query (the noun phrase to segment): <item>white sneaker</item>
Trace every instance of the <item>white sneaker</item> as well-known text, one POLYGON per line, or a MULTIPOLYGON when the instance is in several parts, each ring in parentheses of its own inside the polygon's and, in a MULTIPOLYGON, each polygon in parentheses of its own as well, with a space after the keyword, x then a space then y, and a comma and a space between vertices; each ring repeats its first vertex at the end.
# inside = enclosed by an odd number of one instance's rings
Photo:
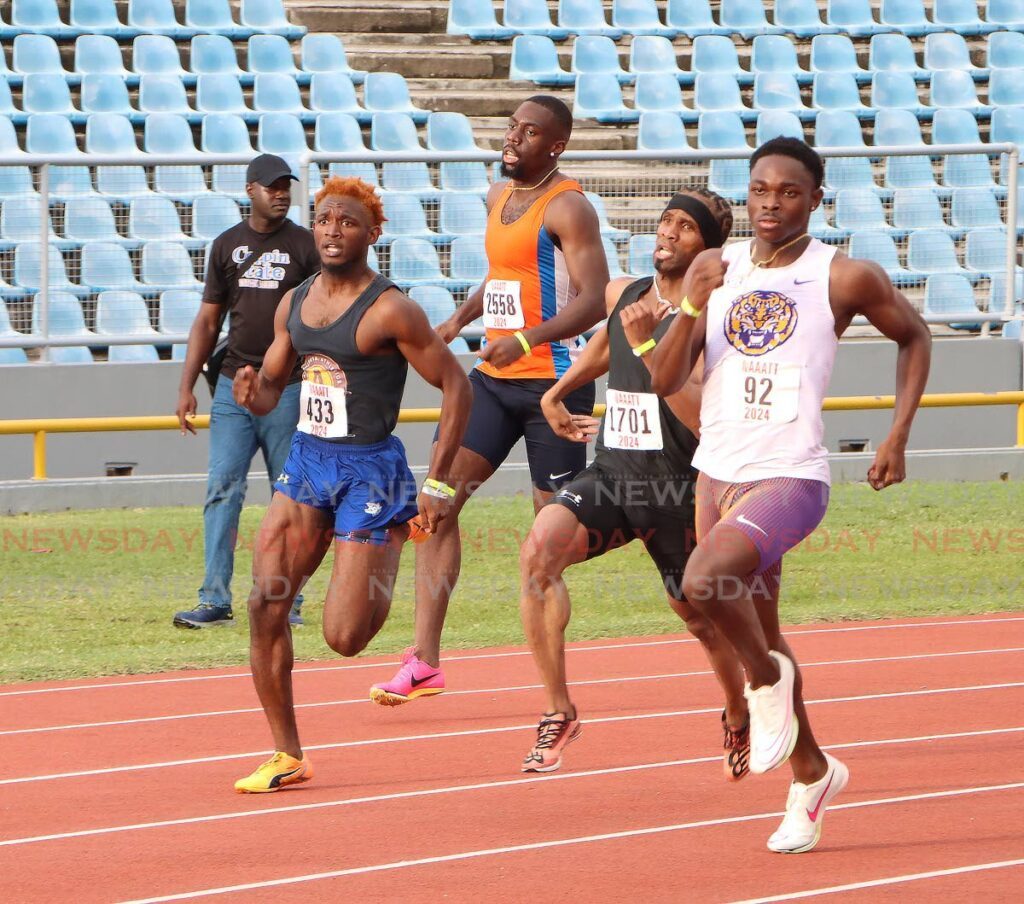
POLYGON ((782 853, 800 853, 812 850, 820 840, 826 806, 847 786, 849 779, 849 770, 843 763, 829 754, 824 753, 828 766, 825 776, 815 783, 807 785, 793 781, 790 787, 785 816, 779 827, 768 839, 767 846, 770 851, 782 853))
POLYGON ((770 655, 777 661, 780 672, 780 680, 774 685, 751 689, 749 685, 745 686, 744 694, 748 702, 750 717, 750 749, 749 772, 757 774, 765 773, 783 764, 789 757, 796 743, 798 732, 798 722, 794 711, 793 692, 795 670, 792 660, 780 653, 771 650, 770 655))

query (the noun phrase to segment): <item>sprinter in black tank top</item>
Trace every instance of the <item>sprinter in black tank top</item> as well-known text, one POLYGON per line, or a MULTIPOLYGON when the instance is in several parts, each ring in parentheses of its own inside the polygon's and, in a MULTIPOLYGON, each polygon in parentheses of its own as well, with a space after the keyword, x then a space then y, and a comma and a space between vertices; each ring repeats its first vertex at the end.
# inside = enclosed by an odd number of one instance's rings
POLYGON ((334 564, 324 603, 323 633, 328 646, 345 656, 357 655, 381 628, 388 612, 403 543, 410 535, 409 521, 418 515, 417 529, 429 536, 449 513, 453 491, 448 485, 449 468, 461 441, 471 404, 471 388, 460 365, 434 331, 420 307, 367 265, 367 249, 379 238, 383 214, 380 198, 361 180, 332 178, 316 196, 313 233, 323 269, 283 298, 275 316, 275 338, 258 373, 250 366, 237 371, 234 382, 235 401, 259 415, 274 408, 299 357, 303 375, 299 422, 290 453, 260 531, 254 555, 254 584, 249 600, 252 674, 275 741, 275 756, 234 785, 239 792, 267 792, 312 778, 312 767, 302 751, 296 725, 291 687, 292 647, 287 618, 292 598, 317 568, 332 544, 335 548, 334 564), (418 494, 400 441, 393 434, 409 364, 443 394, 438 437, 423 490, 418 494))
POLYGON ((542 399, 542 409, 556 434, 583 444, 597 436, 595 460, 542 508, 521 551, 522 590, 521 611, 525 631, 547 692, 547 706, 539 724, 537 741, 522 763, 523 772, 547 772, 559 768, 562 749, 580 733, 580 720, 567 690, 563 646, 571 605, 562 574, 570 566, 641 538, 661 575, 670 605, 702 644, 726 695, 722 721, 725 737, 724 770, 728 780, 740 780, 747 772, 747 715, 741 667, 732 650, 681 594, 681 579, 694 538, 693 487, 696 477, 691 465, 699 423, 700 391, 699 376, 672 397, 662 400, 652 394, 649 354, 677 314, 682 279, 691 261, 706 247, 719 247, 729 233, 732 218, 727 201, 710 192, 684 192, 673 196, 659 220, 654 257, 655 277, 611 281, 606 290, 607 325, 592 338, 580 358, 542 399), (608 373, 607 410, 600 423, 592 417, 572 414, 562 401, 575 387, 608 373))

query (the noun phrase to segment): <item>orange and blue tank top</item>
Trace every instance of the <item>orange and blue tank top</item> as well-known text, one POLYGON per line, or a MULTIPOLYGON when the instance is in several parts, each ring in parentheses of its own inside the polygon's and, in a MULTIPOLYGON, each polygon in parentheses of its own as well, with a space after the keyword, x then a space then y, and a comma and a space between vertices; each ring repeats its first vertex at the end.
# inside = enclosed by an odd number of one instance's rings
MULTIPOLYGON (((512 224, 502 224, 502 210, 513 193, 510 184, 503 190, 488 215, 485 244, 489 267, 484 289, 484 324, 487 343, 533 327, 552 318, 574 299, 576 291, 570 280, 562 252, 544 226, 545 210, 553 198, 566 191, 583 192, 576 180, 567 179, 558 183, 540 197, 512 224)), ((479 361, 476 367, 493 377, 511 379, 557 379, 567 371, 585 344, 579 336, 538 345, 508 367, 497 369, 487 362, 479 361)))

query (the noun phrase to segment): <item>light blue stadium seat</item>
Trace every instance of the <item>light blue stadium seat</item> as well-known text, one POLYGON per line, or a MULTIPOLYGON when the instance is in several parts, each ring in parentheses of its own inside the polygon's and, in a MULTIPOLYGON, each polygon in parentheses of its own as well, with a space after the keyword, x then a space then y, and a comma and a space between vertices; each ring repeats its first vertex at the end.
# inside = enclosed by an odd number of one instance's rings
POLYGON ((946 223, 938 196, 930 188, 903 188, 895 190, 893 197, 892 220, 893 226, 902 232, 923 228, 939 229, 951 233, 960 233, 946 223))
POLYGON ((155 347, 151 345, 111 345, 108 350, 107 363, 154 363, 159 361, 159 355, 155 347))
POLYGON ((668 28, 662 23, 654 0, 613 0, 612 9, 612 25, 631 35, 652 35, 671 36, 675 34, 675 29, 668 28))
POLYGON ((344 113, 355 117, 360 123, 369 125, 373 115, 361 107, 357 99, 354 85, 348 77, 340 74, 317 74, 312 77, 309 93, 309 106, 316 113, 344 113))
POLYGON ((365 107, 372 113, 385 112, 395 112, 407 114, 417 123, 425 123, 430 112, 413 104, 405 78, 398 73, 384 72, 371 72, 367 76, 363 86, 365 107))
POLYGON ((804 40, 835 31, 835 27, 825 25, 822 21, 816 0, 776 0, 774 7, 774 23, 788 33, 793 34, 804 40))
POLYGON ((95 292, 101 292, 107 290, 125 290, 136 291, 145 290, 145 286, 136 279, 131 261, 127 250, 119 244, 108 242, 88 242, 82 246, 81 269, 81 282, 95 292))
MULTIPOLYGON (((1005 296, 1006 292, 1006 272, 997 272, 992 275, 990 282, 988 297, 989 301, 989 310, 998 311, 1006 311, 1007 305, 1005 296)), ((1018 318, 1024 314, 1024 274, 1018 266, 1016 275, 1014 297, 1016 301, 1015 307, 1018 318)))
MULTIPOLYGON (((186 119, 175 114, 152 114, 146 118, 144 133, 144 148, 146 152, 158 154, 186 154, 195 152, 192 131, 186 119)), ((179 202, 191 204, 195 196, 208 191, 203 170, 199 165, 172 166, 160 165, 154 168, 154 185, 157 192, 164 194, 179 202)))
POLYGON ((681 118, 676 114, 668 112, 648 112, 640 115, 637 143, 638 150, 679 151, 690 147, 681 118))
POLYGON ((641 113, 652 112, 670 112, 692 121, 696 121, 697 113, 684 105, 680 85, 671 73, 643 73, 637 77, 634 96, 634 108, 641 113))
POLYGON ((736 203, 740 203, 746 200, 749 188, 749 161, 741 159, 717 159, 710 161, 708 181, 708 188, 736 203))
POLYGON ((192 209, 192 233, 194 238, 207 242, 211 241, 223 232, 241 222, 242 216, 238 203, 231 197, 218 193, 211 194, 197 198, 192 209))
POLYGON ((22 365, 28 363, 28 358, 24 349, 11 347, 13 348, 0 348, 0 365, 22 365))
POLYGON ((955 189, 952 194, 950 218, 952 225, 960 229, 972 229, 978 227, 1002 227, 1003 222, 998 199, 988 187, 964 187, 955 189))
POLYGON ((137 30, 122 23, 117 14, 114 0, 71 0, 69 17, 70 31, 83 32, 93 36, 109 36, 119 39, 126 39, 137 34, 137 30))
MULTIPOLYGON (((15 246, 12 284, 31 292, 39 292, 41 275, 41 250, 39 242, 24 242, 15 246)), ((90 294, 89 288, 71 283, 67 276, 63 256, 57 248, 51 245, 48 249, 48 285, 50 290, 60 290, 73 293, 80 296, 90 294)))
MULTIPOLYGON (((87 153, 123 156, 141 156, 136 140, 134 127, 128 118, 119 114, 98 113, 89 115, 86 125, 85 148, 87 153)), ((101 165, 96 167, 96 187, 99 192, 111 199, 127 203, 132 198, 151 194, 144 166, 115 166, 101 165)))
POLYGON ((991 69, 1019 69, 1024 61, 1024 33, 1017 31, 1000 31, 989 34, 987 47, 986 64, 991 69))
POLYGON ((606 237, 602 237, 602 242, 608 265, 610 279, 615 279, 624 277, 628 275, 622 268, 619 257, 619 251, 611 240, 606 237))
POLYGON ((509 75, 510 80, 518 80, 529 81, 539 85, 554 86, 573 84, 575 80, 574 73, 565 71, 559 62, 557 50, 552 39, 545 35, 531 34, 515 36, 512 46, 509 75))
POLYGON ((697 147, 702 149, 745 148, 749 147, 744 126, 742 121, 737 113, 730 111, 712 111, 702 113, 698 121, 697 140, 697 147))
POLYGON ((923 140, 919 120, 911 111, 899 109, 880 109, 876 117, 874 144, 878 146, 914 146, 923 144, 923 140))
POLYGON ((289 22, 283 6, 282 0, 241 0, 240 22, 242 26, 259 33, 271 33, 281 35, 291 40, 300 38, 306 34, 307 30, 304 26, 293 25, 289 22))
POLYGON ((852 188, 845 188, 838 191, 835 198, 834 219, 836 227, 854 232, 863 231, 877 231, 889 233, 894 231, 887 220, 881 200, 876 192, 870 189, 852 188))
MULTIPOLYGON (((977 116, 987 119, 991 114, 991 107, 979 101, 974 81, 970 73, 956 70, 944 70, 933 73, 930 85, 930 103, 933 108, 955 108, 967 110, 977 116)), ((1024 89, 1021 94, 1024 99, 1024 89)))
POLYGON ((420 284, 429 284, 446 285, 447 281, 441 269, 437 251, 434 245, 422 239, 399 237, 390 244, 390 278, 400 285, 405 286, 420 284))
POLYGON ((918 66, 913 46, 907 35, 896 33, 877 34, 871 38, 869 50, 869 69, 872 73, 887 72, 899 72, 906 73, 916 80, 925 80, 930 74, 927 70, 918 66))
POLYGON ((130 206, 128 228, 129 237, 139 242, 158 241, 176 242, 187 247, 200 248, 205 244, 195 240, 184 234, 176 207, 172 201, 164 197, 155 196, 134 200, 130 206))
POLYGON ((808 230, 815 238, 830 243, 840 242, 846 239, 849 234, 847 230, 838 228, 829 223, 827 219, 825 205, 821 204, 812 210, 811 216, 809 221, 808 230))
POLYGON ((188 335, 202 302, 200 293, 194 291, 177 289, 169 289, 160 294, 158 308, 158 332, 169 335, 188 335))
POLYGON ((872 260, 884 268, 895 285, 906 285, 920 280, 920 275, 909 270, 901 265, 894 239, 891 235, 883 232, 870 231, 868 232, 856 232, 850 237, 849 252, 850 258, 872 260))
POLYGON ((224 35, 214 34, 210 35, 197 35, 191 40, 190 67, 193 78, 203 75, 232 75, 244 85, 252 85, 255 75, 240 68, 232 41, 224 35))
POLYGON ((739 34, 748 42, 754 35, 762 34, 780 33, 783 29, 769 25, 761 0, 721 0, 719 8, 719 18, 722 25, 731 29, 734 33, 739 34))
MULTIPOLYGON (((970 281, 962 275, 950 273, 941 273, 927 277, 923 307, 925 315, 939 315, 978 314, 978 309, 975 300, 974 291, 970 281)), ((955 328, 979 330, 981 323, 964 322, 949 324, 955 328)))
POLYGON ((83 114, 74 106, 67 81, 61 75, 49 73, 25 75, 23 85, 22 106, 25 114, 58 114, 68 118, 71 123, 84 123, 83 114))
POLYGON ((836 27, 842 32, 852 37, 862 37, 889 30, 888 27, 878 24, 873 16, 869 0, 828 0, 825 20, 828 25, 836 27))
POLYGON ((1024 0, 988 0, 985 15, 985 21, 988 25, 1015 30, 1024 29, 1024 0))
POLYGON ((924 273, 960 273, 966 275, 958 260, 953 240, 945 231, 931 229, 913 231, 909 236, 907 256, 909 269, 924 273))
MULTIPOLYGON (((42 308, 47 304, 47 334, 51 337, 82 337, 83 341, 95 335, 87 329, 81 303, 75 296, 67 292, 50 291, 45 301, 40 294, 34 296, 32 308, 32 333, 42 334, 42 308)), ((79 363, 73 360, 60 360, 64 353, 58 354, 58 347, 50 349, 51 360, 58 363, 79 363)), ((84 361, 79 352, 68 354, 68 358, 84 361)), ((93 359, 86 348, 88 358, 86 364, 93 359)))
POLYGON ((275 74, 260 74, 255 77, 252 102, 254 110, 259 113, 270 113, 287 114, 298 117, 305 121, 314 122, 314 114, 303 104, 299 88, 294 79, 287 76, 275 74))
MULTIPOLYGON (((17 87, 21 85, 23 77, 9 68, 7 61, 7 54, 5 46, 0 45, 0 79, 6 81, 9 87, 17 87)), ((0 24, 0 34, 2 34, 2 24, 0 24)))
POLYGON ((10 15, 10 21, 12 26, 22 32, 43 34, 55 38, 69 38, 76 32, 62 21, 59 15, 56 0, 13 0, 10 15))
POLYGON ((785 110, 793 113, 803 119, 813 119, 815 112, 803 104, 799 86, 794 76, 774 73, 756 75, 754 86, 754 107, 759 110, 785 110))
POLYGON ((634 38, 630 46, 629 71, 635 75, 645 72, 668 72, 677 78, 681 83, 688 84, 692 83, 694 77, 692 71, 679 69, 676 52, 670 40, 666 37, 645 35, 634 38))
POLYGON ((756 112, 744 104, 741 97, 739 86, 735 78, 726 74, 710 73, 699 73, 695 79, 694 92, 694 106, 699 113, 722 111, 736 113, 745 121, 753 121, 756 117, 756 112))
POLYGON ((998 106, 993 111, 990 128, 990 138, 993 143, 1013 143, 1024 146, 1024 106, 998 106))
POLYGON ((13 40, 12 65, 14 71, 23 76, 31 74, 56 73, 62 76, 70 83, 77 83, 78 77, 64 69, 57 44, 53 38, 45 34, 19 34, 13 40))
POLYGON ((889 189, 908 188, 925 188, 941 192, 944 196, 949 190, 937 188, 930 161, 927 156, 916 156, 887 158, 885 168, 884 185, 889 189))
POLYGON ((616 77, 608 74, 585 74, 577 77, 573 105, 574 119, 595 119, 600 122, 636 122, 640 116, 638 111, 627 108, 623 102, 621 87, 616 77))
POLYGON ((172 38, 165 35, 140 35, 134 39, 132 47, 132 69, 135 74, 134 83, 138 82, 138 76, 149 74, 158 75, 171 75, 179 77, 187 84, 194 84, 196 74, 187 72, 182 66, 177 47, 172 38))
POLYGON ((257 131, 257 149, 262 153, 269 153, 283 155, 304 153, 307 149, 305 130, 299 118, 287 113, 269 113, 260 116, 257 131))
POLYGON ((300 84, 308 84, 311 75, 296 67, 292 49, 287 39, 279 35, 256 34, 248 39, 247 67, 252 74, 273 73, 291 76, 300 84))
MULTIPOLYGON (((68 117, 58 114, 35 114, 29 116, 26 132, 26 150, 30 153, 80 155, 73 127, 68 117)), ((50 172, 50 199, 61 201, 71 197, 95 194, 88 165, 76 166, 52 166, 50 172)))
MULTIPOLYGON (((436 327, 451 317, 454 313, 456 308, 451 293, 445 287, 430 285, 414 286, 410 289, 409 296, 420 305, 426 315, 431 326, 436 327)), ((454 354, 470 354, 470 349, 464 338, 457 336, 448 345, 450 351, 454 354)))
POLYGON ((487 213, 485 203, 477 193, 444 192, 440 197, 439 226, 440 232, 447 235, 483 235, 486 227, 487 213))
POLYGON ((488 261, 485 249, 483 236, 458 236, 451 243, 450 285, 453 281, 459 288, 472 289, 486 278, 488 270, 488 261))
POLYGON ((752 73, 740 66, 737 50, 731 38, 723 35, 698 35, 693 41, 691 59, 691 69, 695 76, 704 73, 715 73, 729 76, 748 85, 753 79, 752 73))
POLYGON ((654 274, 653 255, 657 235, 651 234, 633 234, 630 239, 628 245, 628 261, 629 273, 634 276, 647 276, 654 274))
POLYGON ((129 26, 144 34, 165 35, 177 39, 191 37, 196 31, 180 24, 175 15, 172 0, 129 0, 127 18, 129 26))
POLYGON ((137 247, 139 243, 126 238, 119 233, 116 226, 113 212, 107 200, 103 198, 69 198, 65 204, 64 217, 64 232, 68 239, 76 243, 107 242, 129 248, 137 247))
POLYGON ((138 77, 125 68, 120 49, 114 38, 108 35, 83 34, 78 37, 75 43, 74 71, 81 77, 92 75, 103 75, 116 76, 129 85, 137 84, 138 77))
POLYGON ((474 139, 471 122, 464 114, 457 112, 432 112, 427 122, 426 137, 426 144, 429 149, 440 151, 475 151, 479 149, 474 139))
POLYGON ((498 25, 492 3, 478 0, 450 0, 447 21, 447 34, 465 35, 474 40, 506 40, 515 34, 516 30, 498 25))
MULTIPOLYGON (((937 109, 932 124, 932 143, 938 145, 975 144, 981 143, 977 119, 969 111, 961 109, 937 109)), ((993 177, 987 156, 983 154, 956 154, 945 157, 942 184, 957 187, 976 186, 992 186, 993 177)))
POLYGON ((201 291, 203 284, 195 278, 193 264, 187 250, 180 244, 173 242, 152 241, 143 245, 141 259, 141 277, 148 290, 158 289, 178 288, 201 291))
MULTIPOLYGON (((554 26, 545 0, 506 0, 504 7, 504 24, 514 33, 529 35, 540 35, 559 41, 564 40, 571 33, 568 29, 554 26)), ((478 2, 479 7, 485 5, 478 2)))
MULTIPOLYGON (((36 193, 22 197, 6 200, 0 212, 0 246, 5 250, 19 243, 39 240, 39 222, 41 214, 41 198, 36 193)), ((54 230, 51 216, 48 234, 48 242, 51 246, 61 247, 72 243, 63 243, 57 236, 54 230)))
POLYGON ((861 100, 859 88, 855 78, 851 73, 835 72, 823 72, 815 75, 812 92, 812 106, 819 110, 844 110, 849 111, 860 117, 866 117, 875 114, 873 108, 865 106, 861 100))
POLYGON ((439 177, 442 190, 458 192, 471 192, 479 194, 486 194, 490 184, 485 164, 481 162, 446 162, 440 164, 439 177))
POLYGON ((382 165, 381 178, 381 185, 385 190, 397 192, 408 192, 414 194, 422 200, 430 200, 436 198, 438 190, 433 184, 429 169, 425 163, 407 162, 398 163, 386 162, 382 165))
POLYGON ((708 0, 668 0, 666 8, 666 23, 668 27, 682 34, 692 37, 701 34, 730 34, 732 30, 727 26, 722 26, 715 23, 712 17, 708 0))
POLYGON ((1007 247, 1007 234, 1004 227, 996 228, 977 228, 966 233, 965 266, 969 270, 985 274, 1006 273, 1007 247))
POLYGON ((23 124, 27 117, 25 114, 17 109, 14 104, 13 97, 10 85, 5 81, 0 81, 0 116, 6 121, 12 124, 23 124))
POLYGON ((988 30, 981 21, 978 12, 978 6, 975 0, 934 0, 931 11, 932 20, 940 28, 963 35, 974 35, 983 33, 988 30))
POLYGON ((917 37, 938 29, 927 17, 922 0, 881 0, 881 4, 879 17, 881 24, 906 35, 917 37))
POLYGON ((976 66, 972 63, 969 49, 962 35, 955 33, 931 33, 925 37, 924 68, 930 70, 934 73, 941 70, 952 70, 968 72, 976 80, 987 79, 988 71, 976 66))
POLYGON ((302 69, 311 75, 320 73, 346 75, 356 84, 362 84, 367 73, 362 70, 352 69, 348 63, 345 48, 339 36, 332 34, 307 34, 301 41, 301 57, 302 69))
POLYGON ((425 213, 420 200, 411 194, 383 192, 382 198, 386 220, 379 243, 386 244, 401 236, 421 238, 436 244, 446 242, 449 237, 440 235, 428 227, 425 213))
POLYGON ((367 162, 360 163, 354 162, 335 162, 330 164, 329 169, 330 176, 339 176, 343 178, 358 178, 379 190, 380 185, 375 164, 367 162))
POLYGON ((609 25, 605 16, 602 0, 559 0, 557 21, 558 27, 574 34, 602 34, 617 39, 624 34, 624 29, 614 27, 609 25))
POLYGON ((157 338, 157 332, 152 328, 146 302, 142 296, 134 291, 113 289, 100 292, 97 298, 96 313, 96 333, 102 336, 132 336, 157 338))
MULTIPOLYGON (((253 152, 248 126, 242 117, 231 114, 219 114, 211 113, 204 117, 201 130, 200 149, 204 152, 226 154, 249 155, 253 152)), ((246 200, 245 181, 245 166, 240 164, 219 164, 212 167, 212 188, 214 192, 223 194, 242 200, 246 200)))
POLYGON ((413 120, 405 113, 379 113, 373 116, 371 127, 371 146, 374 150, 387 151, 418 151, 422 149, 413 120))
POLYGON ((93 114, 116 114, 141 122, 140 116, 131 105, 127 83, 123 77, 113 74, 90 74, 83 77, 80 88, 80 101, 83 113, 87 118, 93 114))
POLYGON ((233 39, 243 39, 252 34, 252 29, 243 27, 233 20, 228 0, 186 0, 184 21, 186 28, 197 34, 218 34, 233 39))
POLYGON ((180 115, 199 122, 200 118, 189 105, 184 85, 181 80, 174 76, 146 75, 139 80, 138 104, 141 112, 150 114, 159 113, 180 115))
POLYGON ((787 111, 775 111, 769 110, 759 114, 757 121, 755 134, 756 138, 755 143, 758 146, 775 137, 793 137, 803 141, 805 137, 804 131, 801 121, 794 113, 787 111))
POLYGON ((614 241, 626 241, 630 234, 629 230, 614 227, 610 222, 604 199, 601 195, 589 191, 584 194, 593 207, 598 217, 600 229, 602 236, 610 238, 614 241))
POLYGON ((996 70, 991 73, 988 89, 989 104, 998 107, 1011 107, 1024 105, 1024 65, 1020 69, 1002 69, 996 70))
POLYGON ((228 114, 255 119, 255 114, 245 103, 241 85, 235 76, 228 74, 203 74, 197 78, 195 100, 197 109, 204 114, 228 114))
POLYGON ((314 134, 314 140, 313 149, 319 151, 365 151, 362 134, 359 124, 352 116, 342 113, 324 113, 317 116, 314 134))
POLYGON ((1007 322, 1004 326, 1001 334, 1002 338, 1020 342, 1024 333, 1024 323, 1018 314, 1018 319, 1007 322))
POLYGON ((916 117, 925 113, 927 107, 921 102, 913 76, 905 72, 893 71, 875 72, 872 80, 870 105, 881 111, 892 110, 901 110, 908 111, 916 117))
POLYGON ((860 66, 853 43, 847 35, 837 34, 821 34, 814 37, 811 44, 810 66, 813 73, 845 73, 853 75, 859 84, 869 82, 872 73, 860 66))
POLYGON ((753 40, 751 56, 751 71, 755 76, 759 74, 785 74, 795 78, 801 84, 811 83, 812 73, 799 65, 795 46, 789 38, 783 35, 757 35, 753 40))
POLYGON ((863 157, 830 157, 825 159, 824 185, 831 191, 837 191, 843 189, 869 189, 877 192, 877 188, 870 160, 863 157))
POLYGON ((622 69, 620 64, 617 46, 613 40, 603 35, 579 35, 573 43, 571 63, 570 70, 578 75, 583 74, 611 74, 621 83, 633 82, 634 75, 622 69))

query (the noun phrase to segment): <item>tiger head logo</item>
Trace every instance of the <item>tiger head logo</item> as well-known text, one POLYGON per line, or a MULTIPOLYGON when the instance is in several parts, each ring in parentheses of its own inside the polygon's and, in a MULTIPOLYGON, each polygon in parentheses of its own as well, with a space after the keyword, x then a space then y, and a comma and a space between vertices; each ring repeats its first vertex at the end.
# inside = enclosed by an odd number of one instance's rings
POLYGON ((786 296, 774 291, 755 291, 740 296, 732 303, 728 311, 724 326, 725 335, 730 344, 742 354, 750 356, 761 356, 785 343, 795 330, 798 318, 796 305, 786 296))

